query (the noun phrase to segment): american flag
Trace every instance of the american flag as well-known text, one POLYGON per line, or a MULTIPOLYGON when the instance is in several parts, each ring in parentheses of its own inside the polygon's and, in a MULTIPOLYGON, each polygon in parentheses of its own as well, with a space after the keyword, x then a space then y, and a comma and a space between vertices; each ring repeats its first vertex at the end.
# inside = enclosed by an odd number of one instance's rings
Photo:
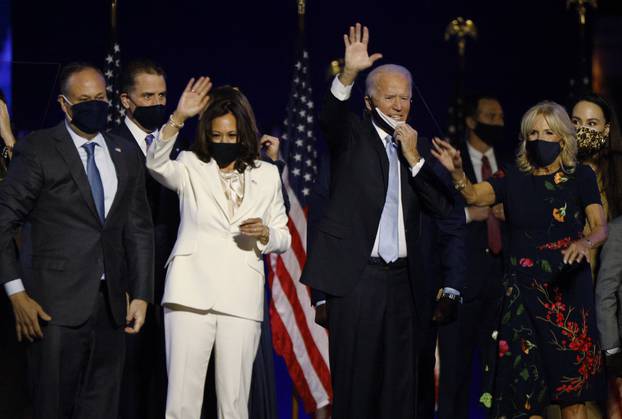
POLYGON ((120 102, 119 95, 119 85, 118 80, 121 69, 120 58, 120 45, 116 42, 112 42, 111 47, 105 61, 105 68, 104 73, 106 84, 107 95, 109 100, 108 119, 108 128, 112 128, 121 124, 125 116, 125 111, 120 102))
POLYGON ((271 255, 268 278, 271 291, 270 317, 273 335, 273 344, 276 352, 283 357, 297 393, 302 400, 305 411, 313 412, 329 404, 332 398, 332 393, 328 357, 328 337, 326 331, 314 323, 315 310, 311 305, 309 288, 299 282, 306 259, 307 217, 307 203, 317 172, 317 161, 316 139, 314 127, 314 106, 309 74, 309 53, 301 48, 294 68, 291 92, 284 124, 283 141, 287 149, 286 158, 286 169, 283 174, 284 183, 291 205, 288 224, 292 239, 292 245, 289 251, 281 255, 271 255))

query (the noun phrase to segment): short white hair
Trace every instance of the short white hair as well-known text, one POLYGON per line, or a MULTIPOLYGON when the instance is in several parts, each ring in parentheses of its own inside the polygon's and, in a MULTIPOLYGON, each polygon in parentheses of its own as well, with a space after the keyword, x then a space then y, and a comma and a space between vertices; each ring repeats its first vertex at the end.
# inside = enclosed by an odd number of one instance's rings
POLYGON ((405 67, 400 65, 394 64, 385 64, 375 68, 369 73, 366 79, 366 95, 371 97, 375 96, 378 79, 379 76, 384 73, 390 73, 399 74, 405 77, 408 81, 410 86, 410 90, 412 91, 412 75, 410 71, 405 67))

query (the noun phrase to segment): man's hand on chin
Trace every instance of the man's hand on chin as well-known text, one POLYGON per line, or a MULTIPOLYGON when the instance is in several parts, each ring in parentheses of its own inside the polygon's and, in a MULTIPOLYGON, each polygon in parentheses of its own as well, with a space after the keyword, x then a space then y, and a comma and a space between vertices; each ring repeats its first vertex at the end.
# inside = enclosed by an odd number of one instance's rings
POLYGON ((129 334, 134 334, 138 333, 144 324, 148 305, 147 301, 138 299, 133 299, 129 304, 126 317, 127 325, 125 328, 125 332, 129 334))
POLYGON ((418 135, 417 131, 409 125, 404 123, 397 126, 394 133, 395 139, 400 143, 402 152, 405 158, 411 167, 414 167, 420 161, 421 157, 417 149, 418 135))

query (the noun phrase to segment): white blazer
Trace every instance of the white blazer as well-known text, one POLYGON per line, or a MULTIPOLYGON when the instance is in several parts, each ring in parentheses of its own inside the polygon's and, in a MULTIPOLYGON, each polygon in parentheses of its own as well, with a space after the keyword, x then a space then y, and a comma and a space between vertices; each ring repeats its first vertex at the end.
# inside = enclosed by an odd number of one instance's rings
POLYGON ((230 219, 227 209, 227 202, 218 172, 217 163, 212 159, 208 164, 202 161, 192 152, 181 152, 176 160, 170 160, 169 156, 175 142, 173 138, 167 142, 157 140, 150 146, 147 156, 147 167, 155 179, 164 186, 177 192, 179 196, 181 219, 176 243, 166 264, 168 268, 162 304, 173 303, 201 310, 212 310, 222 313, 259 321, 263 320, 264 278, 263 255, 269 253, 283 253, 289 248, 291 241, 283 199, 280 177, 276 166, 262 161, 256 161, 256 168, 248 168, 244 173, 244 197, 241 205, 230 219), (264 246, 256 238, 240 235, 239 224, 248 218, 261 218, 270 231, 270 241, 264 246))

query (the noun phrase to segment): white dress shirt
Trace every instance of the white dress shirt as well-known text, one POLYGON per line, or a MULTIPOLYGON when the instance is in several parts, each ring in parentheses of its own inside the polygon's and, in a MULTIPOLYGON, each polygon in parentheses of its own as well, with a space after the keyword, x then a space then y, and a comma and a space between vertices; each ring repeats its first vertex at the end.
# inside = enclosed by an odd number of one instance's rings
MULTIPOLYGON (((110 156, 110 153, 103 135, 99 133, 91 140, 82 137, 73 131, 67 122, 64 123, 78 152, 86 174, 88 156, 86 151, 82 146, 90 141, 98 144, 94 149, 95 160, 102 182, 104 194, 104 207, 105 215, 107 215, 116 194, 118 185, 118 181, 114 164, 110 156)), ((19 292, 25 291, 23 283, 21 279, 15 279, 4 284, 6 293, 10 296, 19 292)), ((102 281, 106 277, 102 275, 102 281)))
MULTIPOLYGON (((498 167, 493 148, 489 148, 486 152, 483 153, 476 149, 467 141, 467 148, 474 172, 476 177, 477 183, 483 182, 482 175, 482 160, 483 156, 487 157, 490 164, 491 168, 493 174, 498 171, 498 167)), ((468 211, 468 205, 465 209, 466 222, 469 223, 472 221, 468 211)))
POLYGON ((145 140, 148 134, 154 135, 154 140, 158 139, 159 135, 159 130, 149 133, 147 133, 143 130, 133 121, 126 115, 124 122, 130 131, 135 140, 143 153, 146 157, 147 149, 147 144, 145 140))

